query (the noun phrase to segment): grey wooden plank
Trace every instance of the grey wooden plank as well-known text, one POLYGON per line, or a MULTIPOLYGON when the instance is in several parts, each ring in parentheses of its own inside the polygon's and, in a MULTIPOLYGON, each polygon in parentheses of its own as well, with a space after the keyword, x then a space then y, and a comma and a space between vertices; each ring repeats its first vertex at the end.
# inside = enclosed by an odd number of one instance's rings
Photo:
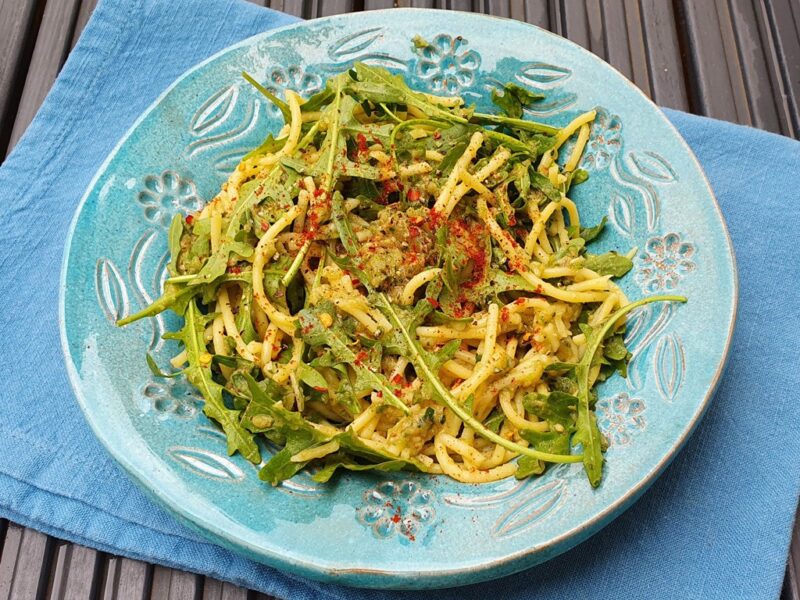
POLYGON ((771 68, 767 49, 772 40, 763 40, 761 34, 763 30, 759 25, 759 12, 750 0, 734 0, 729 3, 730 13, 735 35, 752 122, 757 127, 775 132, 791 133, 790 115, 783 111, 779 100, 780 74, 779 70, 771 68))
POLYGON ((365 0, 364 5, 364 10, 375 10, 391 8, 394 6, 394 0, 365 0))
POLYGON ((559 30, 555 31, 565 37, 602 57, 604 53, 601 48, 592 48, 587 11, 586 6, 584 2, 572 2, 565 0, 555 3, 560 14, 559 30))
POLYGON ((653 100, 660 105, 681 110, 689 110, 689 104, 686 77, 681 56, 673 4, 662 0, 640 0, 640 12, 642 21, 643 41, 647 54, 652 96, 653 100))
POLYGON ((678 0, 678 22, 683 44, 688 50, 689 76, 691 80, 690 93, 691 108, 695 112, 709 116, 749 125, 751 121, 746 99, 746 92, 735 45, 730 17, 725 0, 717 0, 705 2, 693 2, 689 0, 678 0))
POLYGON ((97 598, 104 600, 144 600, 149 597, 154 567, 143 562, 110 555, 105 557, 97 575, 97 598))
POLYGON ((396 0, 395 5, 399 7, 410 7, 431 8, 435 8, 436 4, 434 0, 396 0))
POLYGON ((0 0, 0 155, 2 155, 10 137, 19 98, 20 84, 24 79, 37 25, 37 0, 0 0))
POLYGON ((314 18, 342 14, 349 12, 353 12, 355 8, 355 0, 307 0, 304 12, 304 18, 314 18))
POLYGON ((483 2, 470 0, 446 0, 443 2, 440 0, 439 7, 447 9, 465 12, 483 12, 483 2))
POLYGON ((202 600, 248 600, 248 591, 244 588, 239 587, 227 582, 222 582, 216 579, 206 578, 203 589, 202 600))
POLYGON ((550 9, 547 0, 524 0, 524 4, 525 18, 526 22, 533 24, 545 29, 556 30, 551 22, 550 9))
POLYGON ((80 8, 80 0, 61 0, 46 3, 26 77, 13 126, 7 152, 11 150, 32 120, 56 78, 71 48, 72 30, 80 8))
POLYGON ((787 567, 787 573, 784 585, 784 596, 783 600, 800 600, 800 510, 797 510, 795 518, 795 525, 793 530, 787 567))
POLYGON ((792 126, 792 132, 795 137, 800 136, 800 4, 795 0, 761 0, 759 3, 761 11, 768 21, 772 35, 774 55, 781 75, 781 83, 780 90, 785 99, 785 103, 792 126))
POLYGON ((89 20, 93 11, 97 4, 98 0, 81 0, 81 4, 73 29, 71 44, 73 48, 89 20))
POLYGON ((102 554, 95 550, 66 542, 60 541, 56 543, 50 578, 46 596, 50 600, 89 600, 95 596, 99 583, 99 572, 102 561, 102 554))
POLYGON ((284 12, 295 16, 302 17, 303 15, 303 0, 269 0, 268 4, 270 8, 284 12))
POLYGON ((202 593, 203 576, 159 566, 154 567, 150 593, 152 598, 170 600, 200 600, 202 593))
POLYGON ((9 600, 25 600, 38 598, 46 590, 54 542, 44 534, 33 530, 27 529, 15 524, 10 524, 6 536, 3 554, 0 560, 0 598, 5 598, 9 600))

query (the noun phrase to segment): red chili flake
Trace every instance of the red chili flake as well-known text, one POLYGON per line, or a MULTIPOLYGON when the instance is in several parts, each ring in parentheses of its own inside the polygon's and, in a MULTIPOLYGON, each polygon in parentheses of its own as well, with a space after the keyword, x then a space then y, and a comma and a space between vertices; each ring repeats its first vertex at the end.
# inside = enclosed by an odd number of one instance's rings
POLYGON ((515 300, 514 303, 518 305, 522 305, 525 303, 525 299, 521 297, 515 300))
POLYGON ((265 185, 261 184, 256 188, 255 192, 256 196, 260 196, 263 192, 264 190, 264 186, 265 185))
POLYGON ((391 382, 395 384, 400 384, 403 380, 404 379, 402 375, 403 374, 398 373, 391 378, 391 382))
POLYGON ((412 202, 415 202, 419 200, 421 196, 420 192, 416 189, 412 188, 408 191, 407 195, 407 199, 412 202))
POLYGON ((510 315, 509 310, 505 307, 503 307, 500 312, 500 320, 503 322, 508 322, 510 315))
POLYGON ((413 534, 409 533, 408 532, 407 537, 409 540, 409 541, 413 542, 415 541, 415 537, 413 534))
POLYGON ((509 226, 513 226, 516 225, 516 218, 515 213, 512 212, 509 218, 508 217, 508 222, 509 226))
POLYGON ((354 363, 356 366, 360 366, 364 363, 363 362, 367 360, 369 356, 367 352, 363 350, 362 350, 357 353, 357 354, 354 359, 354 363))
POLYGON ((313 389, 317 391, 322 393, 327 392, 327 388, 319 386, 313 386, 313 389))
POLYGON ((437 309, 440 307, 440 303, 434 298, 430 297, 426 297, 426 301, 435 309, 437 309))
POLYGON ((433 137, 436 141, 437 140, 441 139, 441 134, 438 130, 434 132, 433 137))
POLYGON ((262 231, 267 231, 269 228, 269 224, 265 221, 261 223, 261 227, 262 231))
POLYGON ((359 154, 364 154, 368 153, 369 149, 368 145, 367 140, 363 133, 358 133, 356 137, 358 149, 359 154))
POLYGON ((194 218, 195 217, 191 214, 190 214, 185 217, 185 221, 188 225, 192 225, 194 218))
POLYGON ((376 392, 376 396, 379 398, 382 398, 383 396, 383 392, 380 390, 376 392))
POLYGON ((351 277, 351 279, 352 285, 357 287, 358 286, 361 284, 360 280, 357 278, 351 277))
POLYGON ((241 273, 241 269, 242 268, 237 265, 232 266, 228 267, 227 271, 233 274, 239 274, 241 273))
POLYGON ((540 294, 544 293, 543 292, 543 289, 541 285, 537 285, 535 289, 535 293, 540 294))
POLYGON ((394 523, 399 523, 401 519, 400 515, 399 513, 395 513, 391 518, 391 521, 394 523))
POLYGON ((300 179, 298 182, 298 186, 299 188, 304 190, 305 188, 305 184, 304 180, 300 179))
POLYGON ((436 209, 431 209, 429 213, 429 221, 433 229, 435 229, 439 227, 445 219, 444 215, 436 209))
POLYGON ((313 324, 311 324, 304 326, 301 330, 303 334, 307 334, 311 332, 314 329, 313 324))
POLYGON ((316 199, 326 193, 325 192, 322 188, 316 188, 313 193, 313 195, 316 199))

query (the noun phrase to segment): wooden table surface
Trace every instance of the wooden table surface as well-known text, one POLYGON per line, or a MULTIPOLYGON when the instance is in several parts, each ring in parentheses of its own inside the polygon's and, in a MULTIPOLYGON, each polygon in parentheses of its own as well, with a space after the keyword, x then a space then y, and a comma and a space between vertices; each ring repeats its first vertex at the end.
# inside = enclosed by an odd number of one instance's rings
MULTIPOLYGON (((458 0, 262 0, 256 3, 307 18, 397 6, 417 6, 481 12, 527 21, 571 39, 611 63, 660 105, 744 124, 793 137, 800 138, 800 0, 458 0)), ((263 599, 267 597, 209 578, 110 555, 53 538, 0 519, 0 599, 141 599, 150 598, 225 600, 263 599)), ((89 18, 97 0, 0 0, 0 157, 5 157, 24 133, 89 18)), ((781 600, 800 600, 800 525, 796 526, 781 600)))

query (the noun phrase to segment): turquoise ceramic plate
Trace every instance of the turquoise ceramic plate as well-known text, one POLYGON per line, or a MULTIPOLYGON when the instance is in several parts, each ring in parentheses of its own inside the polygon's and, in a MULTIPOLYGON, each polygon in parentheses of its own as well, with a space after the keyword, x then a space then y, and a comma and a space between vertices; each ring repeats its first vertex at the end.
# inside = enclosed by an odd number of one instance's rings
POLYGON ((214 541, 254 559, 304 576, 362 586, 412 588, 459 585, 505 575, 551 558, 596 532, 633 502, 672 459, 699 421, 721 374, 733 326, 737 293, 734 260, 722 217, 701 168, 678 133, 646 97, 606 63, 566 40, 523 23, 467 14, 398 9, 316 20, 261 34, 225 50, 183 75, 135 124, 100 168, 77 213, 66 249, 61 303, 64 349, 76 395, 94 432, 117 460, 155 499, 214 541), (689 296, 687 305, 654 304, 632 317, 628 338, 633 353, 628 380, 616 378, 602 387, 598 422, 611 444, 601 488, 591 489, 579 465, 555 467, 538 479, 472 486, 441 478, 408 474, 343 476, 333 485, 318 485, 303 474, 274 489, 259 481, 256 468, 237 456, 227 457, 222 436, 201 414, 199 398, 183 380, 154 380, 143 359, 147 350, 163 361, 177 351, 159 335, 178 323, 167 315, 120 330, 113 323, 157 297, 165 274, 167 225, 175 211, 193 211, 212 196, 243 154, 279 125, 278 113, 238 75, 244 68, 278 93, 288 87, 306 95, 358 60, 401 71, 415 87, 439 93, 459 93, 486 109, 488 92, 498 83, 512 81, 548 94, 529 116, 562 125, 578 113, 597 106, 598 114, 582 165, 591 172, 590 182, 576 189, 575 198, 587 224, 608 216, 610 230, 599 244, 608 248, 639 248, 634 269, 622 282, 630 297, 673 291, 689 296), (432 43, 420 50, 410 43, 416 33, 432 43))

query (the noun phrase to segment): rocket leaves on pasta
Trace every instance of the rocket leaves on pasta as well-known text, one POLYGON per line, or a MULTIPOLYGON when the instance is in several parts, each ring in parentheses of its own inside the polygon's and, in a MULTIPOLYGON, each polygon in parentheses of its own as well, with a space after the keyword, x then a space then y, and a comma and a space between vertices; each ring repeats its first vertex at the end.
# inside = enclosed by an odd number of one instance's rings
MULTIPOLYGON (((120 326, 170 310, 183 318, 182 329, 166 333, 174 367, 162 372, 151 355, 145 359, 153 378, 184 377, 204 396, 204 414, 224 431, 228 450, 260 466, 259 477, 274 486, 306 469, 317 482, 326 482, 341 472, 410 470, 443 473, 460 481, 479 482, 540 474, 552 463, 581 462, 593 487, 602 480, 604 442, 594 414, 598 382, 626 370, 630 358, 619 323, 625 313, 646 302, 684 300, 678 297, 653 297, 613 310, 625 301, 605 278, 625 276, 632 260, 616 253, 586 254, 586 245, 600 236, 607 220, 581 229, 565 194, 589 175, 581 169, 565 168, 563 145, 594 113, 585 113, 565 129, 528 119, 526 113, 542 95, 511 82, 491 94, 499 113, 480 113, 460 97, 435 96, 412 88, 400 75, 375 65, 358 64, 334 76, 305 102, 294 92, 280 98, 249 75, 244 76, 284 116, 284 128, 264 127, 261 144, 250 150, 203 210, 173 217, 167 238, 169 258, 162 297, 119 321, 120 326)), ((567 164, 578 165, 579 143, 567 164)))

